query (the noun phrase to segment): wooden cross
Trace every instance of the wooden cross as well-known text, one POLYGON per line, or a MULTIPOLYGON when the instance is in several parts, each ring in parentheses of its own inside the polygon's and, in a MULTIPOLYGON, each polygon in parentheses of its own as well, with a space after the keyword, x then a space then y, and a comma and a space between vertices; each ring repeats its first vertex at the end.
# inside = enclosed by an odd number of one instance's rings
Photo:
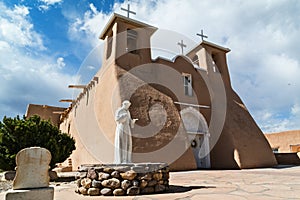
POLYGON ((131 11, 130 9, 130 5, 129 3, 127 9, 123 8, 120 9, 126 12, 127 12, 127 18, 129 18, 130 13, 136 15, 136 12, 131 11))
POLYGON ((183 54, 183 48, 187 47, 183 42, 183 40, 180 41, 182 42, 178 42, 177 45, 179 45, 181 48, 181 54, 183 54))
POLYGON ((201 30, 201 34, 197 33, 196 35, 201 37, 202 41, 205 40, 202 38, 208 38, 208 36, 204 35, 203 30, 201 30))

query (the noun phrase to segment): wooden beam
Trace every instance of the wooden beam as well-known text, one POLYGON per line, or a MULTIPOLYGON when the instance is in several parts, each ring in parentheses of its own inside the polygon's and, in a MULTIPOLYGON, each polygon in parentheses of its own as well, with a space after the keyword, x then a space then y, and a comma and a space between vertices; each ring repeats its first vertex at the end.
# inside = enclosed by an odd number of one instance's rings
POLYGON ((205 108, 210 108, 210 106, 202 105, 193 104, 180 102, 173 102, 176 104, 188 106, 194 107, 205 108))
POLYGON ((51 113, 56 114, 63 114, 65 112, 63 111, 54 111, 51 113))
POLYGON ((59 102, 74 102, 74 100, 72 99, 63 99, 59 100, 59 102))
POLYGON ((71 88, 82 89, 86 88, 86 85, 69 85, 68 88, 71 88))

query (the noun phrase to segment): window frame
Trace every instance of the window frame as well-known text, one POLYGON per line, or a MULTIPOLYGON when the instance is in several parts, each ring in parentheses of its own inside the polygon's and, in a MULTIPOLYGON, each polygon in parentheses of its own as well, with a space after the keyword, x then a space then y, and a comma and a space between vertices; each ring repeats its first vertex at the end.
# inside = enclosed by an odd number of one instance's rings
POLYGON ((192 75, 188 73, 182 73, 183 81, 184 92, 185 96, 193 96, 192 78, 192 75))

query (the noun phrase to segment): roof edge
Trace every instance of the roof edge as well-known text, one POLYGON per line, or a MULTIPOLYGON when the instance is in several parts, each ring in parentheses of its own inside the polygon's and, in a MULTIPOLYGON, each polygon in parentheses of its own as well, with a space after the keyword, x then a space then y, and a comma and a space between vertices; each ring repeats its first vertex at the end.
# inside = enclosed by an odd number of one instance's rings
POLYGON ((158 28, 142 22, 137 20, 131 19, 133 18, 128 18, 122 15, 115 13, 113 13, 109 20, 102 31, 99 37, 99 39, 105 40, 103 39, 105 39, 105 35, 110 27, 111 27, 112 23, 118 18, 122 20, 127 21, 136 25, 140 27, 149 27, 154 29, 157 30, 158 28))

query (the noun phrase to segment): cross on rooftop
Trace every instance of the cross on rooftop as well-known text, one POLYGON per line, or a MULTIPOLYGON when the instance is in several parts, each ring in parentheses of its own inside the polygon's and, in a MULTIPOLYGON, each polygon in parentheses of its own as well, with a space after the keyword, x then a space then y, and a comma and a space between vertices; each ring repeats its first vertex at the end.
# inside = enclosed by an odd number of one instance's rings
POLYGON ((204 35, 202 28, 201 30, 201 34, 197 33, 196 35, 201 37, 202 41, 205 40, 202 38, 208 38, 208 36, 204 35))
POLYGON ((178 42, 177 45, 179 45, 181 48, 181 54, 183 54, 183 48, 187 47, 183 42, 183 40, 180 41, 182 42, 178 42))
POLYGON ((129 18, 130 13, 136 15, 136 12, 131 11, 130 8, 130 4, 128 4, 127 9, 123 8, 120 9, 127 12, 127 18, 129 18))

